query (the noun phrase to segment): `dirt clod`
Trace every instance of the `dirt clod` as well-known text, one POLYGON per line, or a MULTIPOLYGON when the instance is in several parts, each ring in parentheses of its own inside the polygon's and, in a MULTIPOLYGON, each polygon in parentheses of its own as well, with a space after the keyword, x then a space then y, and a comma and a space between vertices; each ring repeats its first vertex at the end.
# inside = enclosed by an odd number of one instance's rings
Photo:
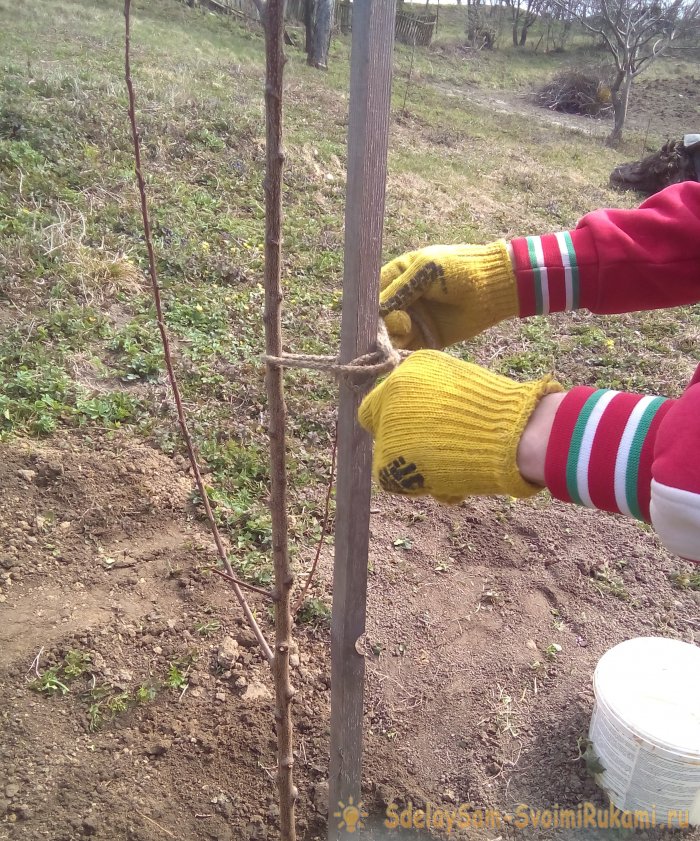
POLYGON ((326 781, 316 783, 313 793, 313 805, 318 813, 324 816, 328 816, 329 786, 326 781))
POLYGON ((85 836, 91 836, 96 835, 99 829, 100 825, 98 821, 95 817, 89 816, 84 819, 82 823, 82 831, 85 836))
POLYGON ((269 700, 272 698, 272 694, 269 688, 258 681, 254 681, 249 683, 241 697, 243 701, 250 702, 255 702, 269 700))
POLYGON ((144 751, 148 756, 155 757, 163 756, 172 746, 172 742, 170 739, 162 738, 147 744, 144 751))
POLYGON ((230 669, 237 660, 239 655, 239 643, 230 636, 225 636, 217 650, 217 662, 219 666, 225 669, 230 669))

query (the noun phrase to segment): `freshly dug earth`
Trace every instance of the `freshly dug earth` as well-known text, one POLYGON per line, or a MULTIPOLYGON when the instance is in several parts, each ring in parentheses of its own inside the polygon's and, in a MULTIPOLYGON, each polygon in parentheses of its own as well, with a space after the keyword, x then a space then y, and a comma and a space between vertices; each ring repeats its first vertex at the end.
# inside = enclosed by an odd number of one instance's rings
POLYGON ((696 132, 700 121, 700 75, 681 75, 675 78, 667 78, 647 79, 642 76, 635 84, 630 103, 630 115, 631 125, 639 130, 648 130, 658 133, 667 138, 673 137, 675 131, 679 135, 696 132))
MULTIPOLYGON (((4 736, 1 749, 0 837, 10 839, 264 839, 277 837, 271 681, 232 595, 207 569, 214 559, 206 530, 189 503, 191 483, 185 464, 125 435, 94 433, 59 435, 48 442, 20 441, 0 448, 2 593, 0 633, 0 701, 4 736), (38 692, 34 680, 72 651, 91 657, 82 675, 61 678, 69 692, 38 692)), ((580 758, 592 706, 591 674, 599 655, 617 642, 638 635, 658 634, 694 641, 700 624, 700 593, 675 587, 668 578, 682 566, 663 552, 654 536, 631 523, 537 499, 533 502, 484 501, 447 509, 430 503, 377 499, 373 510, 367 663, 364 800, 369 823, 380 824, 387 804, 492 807, 506 812, 521 801, 535 808, 603 801, 580 758)), ((300 838, 324 838, 329 706, 329 631, 304 625, 298 631, 296 733, 300 838)), ((503 826, 497 831, 465 831, 465 837, 540 837, 503 826)), ((319 575, 330 576, 330 556, 325 554, 319 575)), ((258 613, 270 633, 266 607, 258 604, 258 613)))

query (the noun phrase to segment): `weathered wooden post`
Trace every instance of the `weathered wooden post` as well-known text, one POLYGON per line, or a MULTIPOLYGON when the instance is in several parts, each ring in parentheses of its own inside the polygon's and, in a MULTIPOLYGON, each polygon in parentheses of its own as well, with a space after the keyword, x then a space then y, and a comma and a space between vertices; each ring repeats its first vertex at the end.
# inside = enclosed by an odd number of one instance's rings
MULTIPOLYGON (((374 349, 377 333, 379 277, 381 258, 396 0, 353 0, 352 48, 345 227, 345 253, 340 360, 345 363, 374 349)), ((336 540, 333 588, 329 802, 329 841, 356 836, 339 813, 352 803, 360 803, 364 669, 364 659, 355 646, 365 629, 371 478, 371 440, 357 423, 357 408, 371 381, 361 390, 341 382, 338 427, 338 458, 336 540)))

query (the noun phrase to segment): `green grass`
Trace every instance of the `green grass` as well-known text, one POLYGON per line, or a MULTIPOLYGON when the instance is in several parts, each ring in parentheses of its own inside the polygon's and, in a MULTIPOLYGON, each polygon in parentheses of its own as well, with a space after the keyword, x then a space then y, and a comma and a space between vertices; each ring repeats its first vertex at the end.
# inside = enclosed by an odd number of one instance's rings
MULTIPOLYGON (((123 76, 123 16, 118 0, 8 3, 0 0, 0 375, 0 437, 54 434, 67 427, 129 428, 171 452, 181 447, 168 405, 159 339, 145 273, 146 258, 134 179, 123 76)), ((154 0, 133 9, 133 70, 158 265, 179 378, 196 441, 212 472, 210 498, 234 548, 232 562, 239 573, 264 584, 270 580, 267 451, 262 353, 264 174, 263 42, 259 31, 230 19, 197 12, 173 0, 154 0)), ((526 90, 591 49, 580 38, 565 55, 513 49, 504 41, 495 53, 466 54, 461 48, 463 9, 441 10, 441 29, 432 48, 418 51, 404 107, 411 48, 396 48, 384 246, 386 257, 437 241, 479 241, 569 227, 585 212, 604 205, 632 206, 636 197, 612 193, 607 185, 611 167, 638 151, 640 138, 632 133, 626 147, 613 153, 585 130, 573 131, 516 113, 504 113, 461 94, 489 89, 526 90)), ((286 346, 299 351, 333 353, 338 346, 342 261, 349 38, 334 40, 327 74, 308 68, 300 50, 289 48, 285 94, 284 329, 286 346)), ((523 379, 553 369, 564 383, 594 383, 677 395, 697 356, 698 309, 595 319, 584 313, 505 324, 454 351, 523 379)), ((290 536, 295 557, 318 537, 329 470, 336 393, 333 382, 313 372, 290 372, 286 378, 289 415, 290 536)))
MULTIPOLYGON (((599 47, 597 38, 578 24, 573 23, 564 42, 564 49, 556 49, 561 39, 561 25, 554 21, 551 31, 557 35, 556 45, 551 38, 547 52, 547 21, 539 18, 530 29, 525 47, 514 47, 512 43, 512 7, 494 5, 480 8, 483 21, 497 32, 496 48, 490 51, 470 49, 466 44, 465 34, 467 6, 438 6, 432 3, 428 10, 433 14, 438 13, 438 28, 428 49, 416 49, 413 64, 415 72, 422 80, 447 83, 460 87, 478 86, 487 89, 524 92, 540 85, 559 71, 574 68, 595 71, 609 78, 615 72, 612 55, 599 47)), ((648 79, 677 79, 681 74, 693 76, 696 71, 695 55, 685 53, 658 60, 645 71, 638 83, 648 79)), ((410 45, 398 44, 396 64, 399 78, 408 75, 412 50, 410 45)), ((403 7, 412 13, 425 14, 425 4, 407 4, 403 7)))

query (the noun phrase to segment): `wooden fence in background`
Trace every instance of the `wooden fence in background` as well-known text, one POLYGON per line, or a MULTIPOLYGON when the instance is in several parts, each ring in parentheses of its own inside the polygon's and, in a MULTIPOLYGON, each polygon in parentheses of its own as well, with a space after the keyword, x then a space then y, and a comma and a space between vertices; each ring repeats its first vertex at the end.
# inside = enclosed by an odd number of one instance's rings
MULTIPOLYGON (((437 16, 432 14, 416 15, 396 12, 395 36, 398 41, 409 45, 428 46, 431 42, 437 24, 437 16)), ((190 5, 197 5, 222 14, 232 14, 249 18, 254 20, 258 20, 258 11, 252 0, 184 0, 190 5)), ((343 33, 351 32, 353 5, 347 0, 338 0, 335 5, 335 27, 343 33)), ((304 23, 305 0, 287 0, 286 14, 287 19, 304 23)))
MULTIPOLYGON (((346 0, 338 0, 335 4, 334 19, 334 26, 345 34, 351 30, 352 8, 352 4, 346 0)), ((286 15, 287 19, 304 23, 305 0, 287 0, 286 11, 286 15)))
POLYGON ((240 17, 245 17, 255 20, 259 19, 257 8, 251 0, 194 0, 190 2, 187 0, 188 5, 201 7, 220 14, 233 14, 240 17))
MULTIPOLYGON (((426 46, 430 44, 437 25, 437 16, 430 14, 416 15, 401 12, 397 12, 395 34, 396 39, 404 43, 412 45, 415 38, 415 44, 419 46, 426 46)), ((352 27, 352 3, 347 0, 337 0, 335 7, 335 26, 343 33, 351 32, 352 27)), ((298 4, 303 8, 304 0, 288 0, 288 7, 298 4)), ((297 19, 303 20, 303 16, 297 19)))
POLYGON ((437 19, 437 15, 411 15, 399 12, 396 16, 396 23, 395 36, 398 41, 407 44, 421 46, 428 46, 431 42, 435 30, 437 19))

